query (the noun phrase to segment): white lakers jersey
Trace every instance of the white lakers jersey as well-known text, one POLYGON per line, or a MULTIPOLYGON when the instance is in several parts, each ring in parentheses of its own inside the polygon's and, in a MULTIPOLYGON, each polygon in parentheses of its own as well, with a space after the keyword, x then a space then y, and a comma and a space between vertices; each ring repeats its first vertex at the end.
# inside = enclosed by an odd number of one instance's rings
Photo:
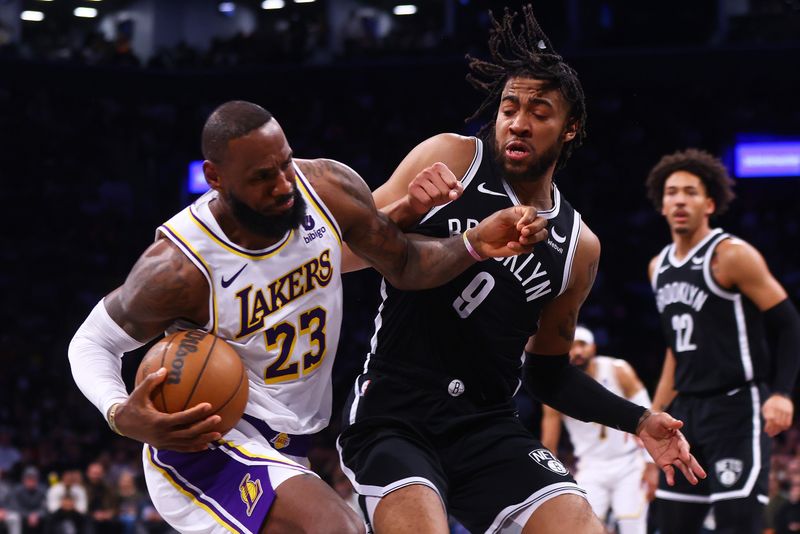
MULTIPOLYGON (((609 460, 630 454, 639 448, 637 443, 630 434, 595 423, 588 423, 564 415, 563 420, 571 439, 575 456, 579 458, 581 464, 597 461, 609 460)), ((622 390, 615 373, 615 358, 603 356, 595 356, 594 361, 596 374, 594 378, 607 389, 619 396, 624 396, 622 390)))
MULTIPOLYGON (((210 287, 209 322, 201 327, 229 342, 241 356, 249 377, 249 398, 245 413, 264 421, 275 431, 293 434, 311 434, 327 426, 331 413, 332 395, 331 372, 340 332, 342 308, 341 272, 341 231, 327 208, 295 164, 298 187, 306 203, 306 214, 301 227, 290 231, 271 247, 261 250, 247 250, 230 241, 224 234, 210 211, 209 203, 218 196, 216 191, 210 191, 158 228, 158 233, 172 240, 206 277, 210 287)), ((199 326, 176 322, 172 330, 199 326)))

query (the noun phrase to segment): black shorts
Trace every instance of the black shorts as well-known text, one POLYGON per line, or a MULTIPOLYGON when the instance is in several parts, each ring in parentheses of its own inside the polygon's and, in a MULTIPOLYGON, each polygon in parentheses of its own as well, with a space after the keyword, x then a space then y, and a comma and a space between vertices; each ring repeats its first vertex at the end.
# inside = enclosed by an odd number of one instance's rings
POLYGON ((761 415, 761 408, 766 392, 765 388, 750 384, 728 392, 706 397, 700 396, 679 395, 667 410, 670 414, 684 422, 683 432, 690 444, 692 452, 709 476, 693 487, 680 474, 676 474, 674 487, 667 486, 663 473, 656 496, 662 499, 682 502, 711 503, 723 500, 746 498, 753 494, 763 503, 767 501, 768 479, 770 464, 770 439, 763 430, 764 421, 761 415))
MULTIPOLYGON (((445 384, 438 390, 372 371, 359 377, 344 412, 344 428, 338 442, 344 469, 360 496, 379 498, 396 489, 413 484, 427 485, 439 494, 448 512, 472 532, 493 532, 505 526, 509 517, 530 506, 536 506, 557 495, 569 493, 585 496, 568 471, 521 423, 510 400, 483 406, 465 394, 453 397, 445 384)), ((371 510, 360 498, 366 517, 371 520, 371 510)))

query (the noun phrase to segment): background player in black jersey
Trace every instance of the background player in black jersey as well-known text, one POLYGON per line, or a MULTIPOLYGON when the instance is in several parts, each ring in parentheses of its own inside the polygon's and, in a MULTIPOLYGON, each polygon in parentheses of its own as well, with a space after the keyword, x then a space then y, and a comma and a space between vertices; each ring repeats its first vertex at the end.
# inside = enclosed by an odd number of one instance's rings
POLYGON ((794 409, 791 397, 800 359, 800 318, 783 288, 773 277, 760 253, 747 242, 710 227, 710 218, 725 211, 733 197, 732 182, 723 164, 710 154, 693 148, 663 157, 647 177, 648 196, 669 224, 673 242, 651 261, 649 268, 664 333, 670 344, 652 406, 661 410, 671 403, 670 412, 688 422, 684 430, 700 462, 711 470, 711 476, 694 487, 680 482, 669 490, 663 483, 657 493, 661 534, 689 534, 698 532, 711 504, 715 505, 716 533, 761 533, 762 504, 766 502, 769 462, 769 438, 790 427, 794 409), (773 362, 769 360, 765 332, 775 334, 773 362))
POLYGON ((533 254, 522 254, 506 262, 483 261, 437 291, 400 292, 384 281, 381 305, 364 374, 358 378, 345 413, 345 427, 338 441, 344 470, 359 493, 362 507, 376 533, 446 533, 448 511, 472 532, 599 533, 604 530, 569 473, 516 417, 512 398, 519 385, 521 358, 526 351, 525 378, 534 395, 566 414, 638 433, 671 481, 676 465, 693 484, 703 474, 678 429, 682 424, 665 413, 654 414, 612 394, 569 363, 568 356, 579 310, 593 283, 599 259, 600 243, 552 183, 553 174, 584 136, 585 114, 582 89, 574 71, 555 53, 529 8, 525 7, 522 33, 513 32, 514 13, 494 22, 490 43, 493 63, 472 59, 470 81, 489 94, 477 114, 497 114, 477 139, 442 133, 418 145, 403 161, 387 183, 375 192, 376 203, 398 220, 415 223, 414 232, 436 236, 459 235, 487 211, 516 204, 533 205, 548 222, 548 239, 534 246, 533 254), (436 162, 444 162, 428 172, 429 180, 412 181, 418 172, 436 162))

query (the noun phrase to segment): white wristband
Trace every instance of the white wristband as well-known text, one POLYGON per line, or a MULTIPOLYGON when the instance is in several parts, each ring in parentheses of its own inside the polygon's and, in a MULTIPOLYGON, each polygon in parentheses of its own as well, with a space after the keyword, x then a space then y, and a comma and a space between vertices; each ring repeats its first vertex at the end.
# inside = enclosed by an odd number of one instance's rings
POLYGON ((464 231, 462 235, 465 246, 469 254, 477 261, 482 261, 484 260, 471 244, 467 236, 467 231, 464 231))
POLYGON ((73 377, 80 390, 98 409, 106 419, 109 409, 113 404, 126 401, 129 396, 121 376, 121 358, 123 354, 145 345, 127 334, 109 315, 102 300, 101 300, 78 329, 69 346, 68 353, 73 377))

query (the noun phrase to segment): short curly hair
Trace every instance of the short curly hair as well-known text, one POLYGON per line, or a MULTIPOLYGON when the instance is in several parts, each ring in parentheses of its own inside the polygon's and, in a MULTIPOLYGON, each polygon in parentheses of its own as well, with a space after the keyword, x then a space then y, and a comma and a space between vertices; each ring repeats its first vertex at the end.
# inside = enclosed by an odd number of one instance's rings
POLYGON ((714 200, 715 206, 714 215, 719 215, 725 212, 735 197, 733 190, 734 183, 722 162, 711 154, 703 150, 692 148, 663 156, 659 162, 651 169, 646 180, 647 195, 658 212, 661 210, 665 182, 674 172, 685 171, 697 176, 703 184, 707 195, 714 200))

